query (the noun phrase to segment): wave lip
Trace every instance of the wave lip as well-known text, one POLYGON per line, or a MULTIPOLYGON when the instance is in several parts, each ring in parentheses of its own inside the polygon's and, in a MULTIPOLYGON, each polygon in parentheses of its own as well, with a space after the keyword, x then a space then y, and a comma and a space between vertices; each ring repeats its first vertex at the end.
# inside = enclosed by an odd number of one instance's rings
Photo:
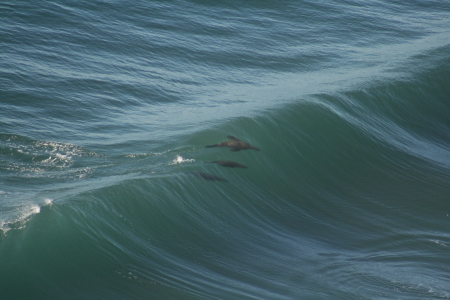
POLYGON ((29 203, 18 205, 7 210, 5 209, 7 212, 2 214, 0 212, 0 231, 5 234, 12 229, 20 230, 25 228, 27 223, 32 217, 32 216, 40 213, 42 208, 45 207, 51 208, 54 200, 50 198, 46 198, 38 204, 29 203))

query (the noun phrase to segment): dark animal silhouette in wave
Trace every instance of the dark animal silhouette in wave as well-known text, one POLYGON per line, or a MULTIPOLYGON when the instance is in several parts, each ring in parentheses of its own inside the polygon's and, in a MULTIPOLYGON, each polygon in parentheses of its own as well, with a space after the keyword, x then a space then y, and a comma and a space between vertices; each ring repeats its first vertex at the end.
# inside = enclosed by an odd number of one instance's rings
POLYGON ((225 179, 220 177, 216 176, 203 172, 185 172, 188 174, 203 178, 204 179, 210 181, 220 181, 227 182, 229 181, 225 179))
POLYGON ((218 160, 220 161, 213 161, 209 163, 215 163, 219 165, 224 167, 237 168, 247 168, 246 166, 232 161, 224 161, 218 160))
POLYGON ((228 136, 229 140, 224 142, 220 143, 214 145, 206 146, 207 148, 216 147, 227 147, 231 148, 231 151, 237 151, 250 149, 258 151, 260 151, 260 149, 240 140, 233 136, 228 136))

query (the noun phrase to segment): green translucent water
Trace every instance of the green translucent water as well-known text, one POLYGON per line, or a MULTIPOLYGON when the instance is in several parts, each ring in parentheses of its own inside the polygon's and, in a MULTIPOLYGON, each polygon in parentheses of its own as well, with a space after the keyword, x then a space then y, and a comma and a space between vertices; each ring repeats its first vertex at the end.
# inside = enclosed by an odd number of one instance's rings
POLYGON ((61 1, 44 3, 6 1, 0 4, 0 108, 0 299, 449 299, 450 129, 450 6, 444 1, 394 3, 240 2, 168 1, 127 3, 99 1, 84 3, 61 1), (262 150, 231 151, 226 147, 204 148, 225 141, 230 134, 262 150), (226 168, 210 161, 234 161, 249 168, 226 168))

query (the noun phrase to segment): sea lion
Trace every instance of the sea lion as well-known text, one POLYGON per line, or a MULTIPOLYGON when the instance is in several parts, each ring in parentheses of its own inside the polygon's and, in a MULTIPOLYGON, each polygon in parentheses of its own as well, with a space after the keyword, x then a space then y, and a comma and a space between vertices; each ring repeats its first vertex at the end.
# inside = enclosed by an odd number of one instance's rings
POLYGON ((207 148, 216 147, 230 147, 232 152, 233 151, 237 151, 250 149, 258 151, 260 151, 261 150, 247 143, 240 140, 233 136, 228 136, 229 140, 225 142, 219 143, 214 145, 206 146, 207 148))
POLYGON ((235 167, 240 168, 247 168, 247 167, 241 164, 231 161, 222 161, 218 160, 220 161, 213 161, 209 163, 215 163, 219 165, 224 167, 228 167, 235 168, 235 167))
POLYGON ((206 180, 211 181, 219 181, 228 182, 228 180, 222 178, 217 176, 212 175, 207 173, 201 172, 187 172, 185 173, 200 177, 206 180))

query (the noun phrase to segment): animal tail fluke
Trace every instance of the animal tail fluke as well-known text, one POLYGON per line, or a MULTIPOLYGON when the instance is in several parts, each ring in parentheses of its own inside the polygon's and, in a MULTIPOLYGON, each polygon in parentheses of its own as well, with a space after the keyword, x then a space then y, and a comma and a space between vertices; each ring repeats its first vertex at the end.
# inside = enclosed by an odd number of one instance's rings
POLYGON ((216 147, 219 145, 215 144, 217 145, 210 145, 204 147, 206 148, 216 147))

